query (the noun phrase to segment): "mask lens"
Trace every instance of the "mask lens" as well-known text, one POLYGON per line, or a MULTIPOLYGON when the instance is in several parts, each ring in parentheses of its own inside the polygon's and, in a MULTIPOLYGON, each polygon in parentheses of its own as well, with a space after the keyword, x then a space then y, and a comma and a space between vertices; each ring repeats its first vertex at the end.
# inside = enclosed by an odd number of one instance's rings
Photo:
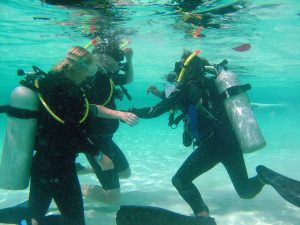
POLYGON ((174 72, 177 72, 175 73, 180 74, 182 67, 182 63, 180 62, 176 62, 175 65, 174 72))
POLYGON ((91 76, 95 75, 98 69, 98 68, 97 64, 93 64, 90 68, 89 66, 89 71, 88 76, 91 76))

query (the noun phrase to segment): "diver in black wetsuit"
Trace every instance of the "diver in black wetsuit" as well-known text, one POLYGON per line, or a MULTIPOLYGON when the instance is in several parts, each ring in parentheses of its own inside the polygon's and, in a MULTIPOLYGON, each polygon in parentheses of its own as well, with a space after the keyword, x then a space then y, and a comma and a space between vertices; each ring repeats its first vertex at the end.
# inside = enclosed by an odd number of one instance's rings
MULTIPOLYGON (((125 156, 113 139, 113 135, 117 130, 119 126, 119 121, 105 118, 93 118, 90 122, 88 132, 92 140, 101 150, 101 154, 98 159, 93 159, 87 155, 87 158, 93 168, 88 167, 84 168, 78 164, 78 174, 95 173, 101 185, 81 185, 82 191, 84 197, 105 203, 110 204, 118 202, 120 197, 120 187, 119 178, 128 178, 131 174, 129 164, 125 156)), ((99 62, 99 67, 95 76, 88 78, 85 87, 85 92, 88 99, 91 104, 103 105, 108 108, 116 110, 116 106, 115 99, 123 100, 123 92, 115 86, 121 86, 127 97, 130 97, 123 86, 132 82, 133 78, 132 56, 133 52, 131 48, 120 49, 118 42, 112 39, 106 39, 105 41, 95 44, 94 48, 92 52, 99 62), (119 63, 124 60, 124 55, 127 62, 123 64, 119 63), (120 68, 124 70, 124 74, 119 73, 120 68)))
MULTIPOLYGON (((39 79, 36 85, 41 96, 52 112, 65 122, 60 122, 53 117, 41 104, 40 109, 40 115, 38 121, 35 150, 36 154, 34 155, 31 170, 31 179, 29 197, 29 217, 37 221, 39 225, 46 223, 44 218, 53 197, 61 214, 61 220, 62 224, 85 225, 84 212, 81 192, 75 166, 75 159, 77 155, 81 150, 78 146, 84 146, 88 143, 81 130, 84 129, 84 116, 88 109, 82 92, 78 86, 90 74, 96 73, 96 62, 92 55, 82 47, 74 47, 67 52, 65 60, 60 62, 54 66, 51 72, 44 78, 39 79)), ((88 152, 93 155, 97 155, 97 149, 91 147, 88 152)))
POLYGON ((300 182, 288 179, 283 186, 282 180, 273 178, 274 172, 265 172, 266 168, 262 166, 257 167, 258 175, 249 179, 247 172, 242 151, 226 115, 225 110, 216 90, 214 80, 215 79, 206 77, 204 67, 208 62, 204 59, 197 56, 192 59, 187 67, 184 63, 192 53, 185 50, 180 63, 176 63, 175 71, 178 75, 184 65, 186 72, 182 82, 178 84, 173 92, 168 97, 162 97, 162 92, 160 92, 152 86, 147 90, 164 99, 160 103, 153 107, 137 109, 133 108, 129 110, 141 118, 155 118, 170 110, 181 110, 185 123, 185 128, 184 137, 190 141, 184 140, 185 146, 190 146, 195 139, 194 144, 197 148, 185 161, 176 173, 172 179, 173 184, 180 194, 193 210, 196 216, 205 216, 209 217, 209 209, 203 200, 196 186, 192 183, 197 177, 211 169, 219 163, 222 163, 225 167, 238 194, 241 198, 250 199, 256 196, 262 189, 265 183, 270 184, 287 200, 296 205, 300 206, 300 197, 299 193, 300 182), (192 128, 191 117, 189 111, 189 106, 196 106, 196 130, 192 128), (293 187, 286 185, 293 183, 293 187), (187 134, 190 138, 186 138, 187 134))

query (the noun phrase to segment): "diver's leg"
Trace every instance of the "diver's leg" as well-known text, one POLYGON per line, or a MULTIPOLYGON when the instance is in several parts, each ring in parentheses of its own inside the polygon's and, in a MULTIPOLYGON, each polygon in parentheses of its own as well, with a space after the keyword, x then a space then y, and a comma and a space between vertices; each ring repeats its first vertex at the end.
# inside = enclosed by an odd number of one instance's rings
POLYGON ((82 196, 80 186, 75 167, 75 159, 73 160, 64 160, 65 165, 63 168, 63 172, 53 184, 52 193, 53 191, 53 197, 62 217, 62 225, 68 225, 70 224, 75 225, 85 225, 84 216, 84 212, 82 196))
POLYGON ((192 153, 185 161, 176 173, 172 179, 173 184, 183 198, 190 206, 194 212, 195 215, 200 215, 209 216, 209 210, 207 206, 204 202, 202 198, 200 193, 197 188, 192 182, 195 179, 202 174, 206 172, 215 166, 219 162, 217 153, 214 149, 214 141, 212 137, 201 144, 201 146, 192 153))
POLYGON ((90 166, 86 166, 86 167, 81 165, 80 163, 76 163, 76 170, 78 175, 94 174, 94 171, 92 167, 90 166))
POLYGON ((105 143, 104 145, 105 153, 113 162, 114 164, 114 170, 118 173, 118 177, 121 179, 126 179, 130 177, 131 175, 131 170, 128 162, 124 154, 120 148, 118 146, 112 139, 113 138, 108 138, 105 143))
POLYGON ((118 173, 118 175, 120 179, 126 179, 130 177, 131 175, 131 171, 130 167, 126 167, 128 168, 118 173))
POLYGON ((229 134, 228 138, 230 141, 223 145, 223 153, 222 162, 225 167, 238 194, 241 198, 246 199, 250 199, 255 197, 262 189, 264 185, 259 179, 257 175, 249 179, 242 151, 239 146, 238 142, 233 133, 231 139, 229 134))
POLYGON ((106 204, 114 204, 118 202, 120 198, 120 186, 119 179, 118 175, 115 170, 109 170, 103 171, 100 166, 94 158, 87 155, 87 158, 92 166, 95 173, 102 187, 98 185, 81 185, 82 192, 83 196, 89 199, 90 199, 102 202, 106 204))
POLYGON ((28 205, 29 213, 30 218, 33 218, 40 222, 44 221, 44 216, 45 216, 50 205, 52 199, 50 186, 49 179, 46 179, 47 175, 47 166, 49 162, 42 157, 39 153, 36 153, 33 159, 31 170, 31 176, 29 196, 29 201, 28 205))
POLYGON ((115 204, 119 201, 120 197, 120 188, 111 189, 107 189, 107 190, 102 187, 98 185, 81 185, 81 186, 83 197, 93 200, 101 202, 107 204, 115 204))
MULTIPOLYGON (((112 161, 114 165, 114 170, 117 172, 120 179, 126 179, 130 177, 131 175, 131 170, 129 166, 129 164, 125 156, 121 150, 117 145, 112 139, 112 135, 110 135, 106 137, 99 137, 94 139, 95 144, 97 144, 103 153, 109 157, 112 161)), ((76 167, 78 175, 91 174, 95 173, 92 166, 83 167, 80 163, 76 163, 76 167)))

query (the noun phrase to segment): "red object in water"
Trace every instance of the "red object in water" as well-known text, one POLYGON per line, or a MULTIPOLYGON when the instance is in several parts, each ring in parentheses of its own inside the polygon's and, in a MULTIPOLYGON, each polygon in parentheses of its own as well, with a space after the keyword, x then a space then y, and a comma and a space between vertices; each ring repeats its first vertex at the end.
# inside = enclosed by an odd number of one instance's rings
POLYGON ((239 52, 243 52, 249 50, 251 47, 252 46, 248 43, 244 44, 243 44, 232 49, 239 52))
POLYGON ((90 25, 90 32, 95 32, 96 25, 92 25, 91 27, 90 25))

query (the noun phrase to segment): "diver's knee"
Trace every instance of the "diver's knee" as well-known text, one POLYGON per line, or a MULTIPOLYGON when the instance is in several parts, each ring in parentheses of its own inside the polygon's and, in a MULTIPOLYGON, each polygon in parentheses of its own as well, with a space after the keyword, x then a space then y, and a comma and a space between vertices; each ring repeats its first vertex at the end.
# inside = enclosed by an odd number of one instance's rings
POLYGON ((242 189, 244 190, 237 190, 237 193, 240 198, 245 199, 252 199, 258 194, 256 193, 244 191, 247 189, 242 189))
POLYGON ((182 179, 179 179, 175 174, 172 178, 172 182, 173 186, 177 189, 180 189, 183 185, 182 186, 183 182, 180 180, 182 179))
POLYGON ((127 169, 118 173, 119 178, 122 179, 126 179, 130 177, 131 175, 131 170, 129 166, 127 169))

